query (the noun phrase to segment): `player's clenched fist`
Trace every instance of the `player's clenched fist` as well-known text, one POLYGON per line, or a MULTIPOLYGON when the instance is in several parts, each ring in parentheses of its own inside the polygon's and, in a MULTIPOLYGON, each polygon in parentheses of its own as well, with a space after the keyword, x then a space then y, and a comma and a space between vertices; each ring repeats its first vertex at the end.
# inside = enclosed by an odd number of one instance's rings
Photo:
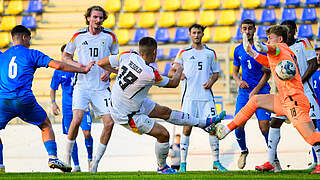
POLYGON ((86 74, 90 71, 91 67, 95 64, 95 61, 91 61, 86 67, 85 65, 85 68, 83 72, 85 74, 86 74))
POLYGON ((176 71, 181 72, 183 71, 183 68, 181 64, 179 63, 174 62, 172 66, 174 71, 178 72, 176 71))

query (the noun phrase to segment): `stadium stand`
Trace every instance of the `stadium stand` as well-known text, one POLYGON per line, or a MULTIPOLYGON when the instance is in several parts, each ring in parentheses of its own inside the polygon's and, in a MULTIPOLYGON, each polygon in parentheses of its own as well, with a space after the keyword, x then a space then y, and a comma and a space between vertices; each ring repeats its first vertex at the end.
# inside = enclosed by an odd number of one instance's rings
POLYGON ((295 7, 300 5, 300 0, 286 0, 285 5, 286 6, 291 7, 295 7))
POLYGON ((162 74, 162 75, 167 76, 169 71, 171 67, 171 62, 167 62, 165 65, 164 70, 162 74))
POLYGON ((281 21, 289 20, 293 21, 297 21, 297 17, 296 12, 294 8, 284 8, 282 12, 282 16, 281 21))
POLYGON ((261 4, 260 0, 243 0, 243 5, 242 3, 243 8, 256 8, 260 7, 261 4))
POLYGON ((264 9, 262 12, 262 14, 260 22, 262 24, 272 24, 276 23, 276 19, 277 21, 276 16, 275 9, 264 9))
POLYGON ((240 31, 240 27, 237 28, 236 36, 234 38, 235 41, 243 40, 241 39, 243 38, 242 35, 240 31))
POLYGON ((158 48, 157 50, 157 54, 156 58, 159 60, 162 60, 166 58, 165 56, 164 49, 162 48, 158 48))
POLYGON ((255 12, 253 9, 245 9, 242 11, 241 20, 242 21, 246 19, 250 19, 254 21, 256 21, 256 17, 255 12))
POLYGON ((32 29, 30 30, 35 30, 36 26, 36 21, 34 16, 30 15, 26 16, 23 16, 21 23, 23 25, 26 27, 32 29))
POLYGON ((267 36, 265 31, 266 31, 269 26, 263 25, 265 26, 259 26, 257 30, 257 34, 260 40, 261 39, 267 40, 267 36))
POLYGON ((104 27, 109 28, 109 29, 114 27, 115 25, 115 17, 113 13, 109 13, 108 16, 107 20, 104 21, 102 25, 104 27))
POLYGON ((123 11, 132 12, 138 11, 139 10, 141 6, 140 4, 140 0, 124 0, 123 5, 124 3, 123 7, 123 11))
POLYGON ((205 28, 204 33, 204 35, 202 39, 202 42, 207 42, 211 40, 211 32, 210 27, 206 27, 208 28, 205 28))
POLYGON ((218 20, 218 24, 221 25, 233 25, 236 21, 235 11, 233 10, 222 10, 222 12, 221 12, 218 20))
POLYGON ((133 41, 134 42, 136 43, 139 42, 140 39, 144 37, 149 35, 148 30, 149 29, 136 29, 135 35, 133 41))
POLYGON ((306 0, 305 3, 305 5, 309 6, 312 5, 316 6, 320 4, 320 1, 318 0, 306 0))
POLYGON ((163 10, 172 11, 180 9, 180 0, 164 0, 164 4, 162 8, 163 10))
POLYGON ((280 0, 266 0, 265 5, 263 6, 268 7, 279 7, 280 5, 280 0))
POLYGON ((8 15, 17 15, 22 13, 23 11, 23 1, 21 0, 11 0, 10 2, 9 0, 8 6, 5 12, 8 15))
POLYGON ((182 9, 187 10, 195 10, 200 8, 200 0, 184 0, 183 4, 182 5, 182 9))
POLYGON ((120 13, 119 16, 119 18, 117 26, 120 28, 132 28, 135 24, 135 17, 134 13, 120 13))
POLYGON ((312 26, 309 24, 303 24, 299 25, 298 31, 298 35, 296 35, 300 38, 304 38, 302 37, 310 39, 313 38, 313 33, 312 26))
POLYGON ((179 14, 177 24, 178 25, 176 26, 187 27, 195 23, 196 21, 195 15, 193 11, 180 11, 179 14))
POLYGON ((8 32, 0 32, 0 40, 1 38, 0 44, 0 48, 4 48, 8 46, 9 46, 10 42, 10 36, 8 32))
POLYGON ((204 0, 202 7, 204 9, 210 10, 213 9, 219 9, 220 7, 220 0, 204 0))
POLYGON ((174 26, 176 22, 175 17, 175 13, 173 12, 161 12, 160 15, 160 20, 159 20, 157 25, 159 26, 157 27, 169 27, 174 26))
POLYGON ((175 36, 174 38, 174 42, 178 43, 179 42, 185 42, 185 43, 189 41, 189 32, 188 28, 182 27, 178 27, 180 28, 176 28, 175 36))
POLYGON ((140 15, 138 23, 138 27, 141 28, 149 28, 154 26, 155 24, 155 17, 153 12, 143 12, 141 13, 140 14, 140 15))
POLYGON ((224 2, 222 6, 223 9, 235 9, 240 7, 240 0, 224 0, 224 2))
POLYGON ((199 18, 199 19, 198 23, 204 26, 211 26, 215 24, 216 22, 215 12, 212 10, 207 10, 205 11, 200 11, 199 18))
POLYGON ((128 43, 130 39, 129 37, 129 33, 127 29, 118 29, 114 31, 118 39, 118 43, 121 45, 126 44, 128 43))
POLYGON ((3 0, 0 0, 0 15, 3 14, 4 10, 4 7, 3 0))
POLYGON ((42 0, 31 0, 30 2, 29 0, 28 10, 27 8, 26 13, 42 13, 43 11, 43 5, 42 0))
POLYGON ((15 25, 16 27, 17 22, 16 24, 16 17, 14 16, 3 16, 0 26, 0 30, 5 31, 10 31, 15 25))
POLYGON ((169 54, 168 57, 169 61, 171 59, 175 59, 177 54, 178 54, 178 53, 180 49, 178 48, 170 48, 169 54))
POLYGON ((231 32, 230 27, 224 26, 220 27, 216 27, 215 30, 213 38, 214 43, 215 42, 226 42, 230 40, 231 38, 231 32))
POLYGON ((160 0, 145 0, 142 8, 144 12, 145 11, 158 11, 160 9, 161 3, 160 5, 160 0))
POLYGON ((317 20, 317 16, 316 9, 314 8, 304 8, 302 14, 301 21, 304 22, 316 22, 317 20))
POLYGON ((121 0, 106 0, 106 5, 104 6, 106 11, 111 12, 116 12, 120 11, 121 7, 121 0))
POLYGON ((168 28, 159 28, 158 30, 157 28, 155 35, 155 39, 159 42, 165 43, 169 42, 170 38, 170 36, 168 28))

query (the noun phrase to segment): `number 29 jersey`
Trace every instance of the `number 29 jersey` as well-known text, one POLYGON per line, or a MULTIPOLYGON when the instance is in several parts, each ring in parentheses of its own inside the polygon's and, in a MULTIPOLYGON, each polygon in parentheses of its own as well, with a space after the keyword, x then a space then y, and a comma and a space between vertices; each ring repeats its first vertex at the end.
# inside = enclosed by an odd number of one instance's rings
POLYGON ((119 71, 115 81, 112 88, 111 99, 111 106, 117 109, 120 113, 124 115, 128 115, 134 112, 138 112, 144 100, 147 96, 148 92, 152 85, 156 85, 161 87, 165 86, 169 82, 169 78, 161 76, 157 70, 147 64, 136 52, 130 51, 126 51, 118 55, 109 56, 109 60, 112 67, 119 67, 119 71))
MULTIPOLYGON (((100 59, 108 56, 111 54, 119 54, 119 47, 115 33, 110 30, 106 28, 102 28, 102 30, 98 35, 93 35, 89 32, 88 27, 80 30, 74 34, 72 38, 67 45, 64 51, 70 54, 74 54, 77 49, 78 58, 78 62, 82 64, 87 65, 92 61, 96 61, 100 59)), ((85 89, 96 90, 104 90, 110 86, 109 81, 105 82, 100 79, 102 73, 106 71, 102 69, 102 68, 95 64, 87 74, 77 74, 75 77, 75 88, 80 87, 85 89)))

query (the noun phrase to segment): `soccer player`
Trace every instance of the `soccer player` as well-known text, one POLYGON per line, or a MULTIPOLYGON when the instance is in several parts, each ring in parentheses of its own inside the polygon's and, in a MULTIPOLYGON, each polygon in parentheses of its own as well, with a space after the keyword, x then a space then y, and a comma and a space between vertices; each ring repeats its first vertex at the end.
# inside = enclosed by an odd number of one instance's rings
MULTIPOLYGON (((181 90, 182 98, 181 103, 182 107, 182 111, 198 118, 204 118, 213 117, 217 115, 212 89, 213 84, 218 80, 220 67, 214 50, 209 48, 201 42, 204 35, 204 27, 198 24, 194 24, 189 27, 189 36, 193 43, 188 47, 180 51, 176 57, 175 62, 181 64, 184 69, 182 77, 183 83, 181 90)), ((180 172, 186 172, 186 161, 188 152, 190 135, 192 130, 192 126, 184 126, 180 144, 181 157, 180 172)), ((213 168, 222 171, 228 171, 219 161, 219 142, 216 136, 212 134, 209 134, 209 143, 211 148, 213 160, 213 168)), ((173 74, 170 70, 169 73, 169 78, 173 74)))
MULTIPOLYGON (((295 35, 297 31, 296 22, 287 20, 280 24, 287 26, 289 30, 288 35, 288 39, 286 43, 289 47, 295 54, 297 58, 297 65, 299 69, 300 74, 303 85, 304 93, 307 97, 310 103, 310 110, 309 115, 311 119, 315 122, 320 118, 320 110, 314 90, 312 86, 312 81, 311 76, 317 70, 317 65, 316 54, 310 42, 306 38, 300 39, 295 39, 295 35)), ((268 147, 268 159, 269 161, 259 166, 255 166, 256 170, 261 171, 268 171, 281 172, 281 168, 280 164, 277 165, 274 160, 275 154, 277 151, 277 146, 279 142, 280 138, 280 128, 283 123, 287 118, 284 116, 278 117, 273 114, 272 115, 271 125, 270 129, 268 147)))
POLYGON ((181 136, 180 134, 176 134, 175 137, 174 141, 175 141, 171 146, 170 144, 168 156, 171 158, 171 168, 177 170, 175 171, 179 171, 180 167, 181 156, 180 155, 180 140, 181 136))
MULTIPOLYGON (((72 149, 77 136, 79 127, 82 121, 84 114, 87 110, 90 103, 95 113, 95 117, 102 118, 104 128, 102 131, 96 154, 91 164, 98 160, 99 162, 105 151, 112 132, 114 122, 113 121, 110 114, 107 101, 110 97, 111 92, 109 86, 110 86, 109 81, 105 81, 110 73, 95 65, 88 74, 75 74, 75 82, 73 96, 73 103, 72 107, 73 111, 73 117, 68 134, 65 153, 65 162, 70 164, 72 149)), ((114 32, 101 26, 102 22, 107 19, 107 14, 105 10, 99 6, 93 6, 88 8, 85 14, 86 23, 88 27, 82 29, 75 33, 67 45, 63 53, 63 60, 68 63, 78 65, 73 60, 73 55, 76 49, 77 51, 79 63, 87 64, 92 61, 98 60, 111 54, 118 54, 119 50, 119 46, 114 32)))
MULTIPOLYGON (((59 70, 71 72, 88 73, 90 69, 95 62, 91 62, 86 66, 82 65, 78 67, 54 60, 37 50, 29 49, 30 45, 31 33, 28 29, 21 25, 18 25, 13 28, 11 32, 13 42, 13 46, 0 55, 0 115, 0 129, 4 129, 9 121, 17 116, 24 121, 36 125, 40 128, 44 145, 48 153, 49 159, 48 164, 50 168, 57 168, 65 172, 70 172, 72 168, 61 161, 57 158, 57 147, 54 134, 50 120, 49 120, 45 111, 37 102, 32 92, 31 88, 34 74, 37 68, 44 67, 50 67, 59 70)), ((1 155, 0 160, 3 160, 2 153, 1 155)), ((1 150, 3 146, 1 142, 1 150)))
POLYGON ((158 167, 158 173, 166 174, 177 173, 174 169, 170 168, 166 163, 166 159, 168 155, 169 147, 169 132, 161 125, 150 118, 160 118, 172 124, 181 125, 196 126, 201 128, 208 132, 212 132, 213 125, 224 117, 225 112, 223 112, 219 115, 212 118, 207 118, 203 119, 194 117, 189 114, 183 112, 172 110, 170 108, 159 105, 147 98, 148 90, 154 85, 161 87, 174 88, 179 85, 180 80, 183 69, 181 65, 175 62, 173 71, 175 72, 171 78, 161 76, 158 71, 148 65, 155 61, 157 52, 157 41, 150 37, 144 37, 139 42, 139 54, 130 51, 126 51, 118 55, 109 56, 98 61, 98 65, 102 67, 106 70, 110 70, 112 68, 119 67, 119 73, 113 85, 110 103, 110 109, 113 120, 118 123, 138 134, 147 134, 156 138, 155 150, 158 167))
POLYGON ((319 162, 320 154, 320 132, 316 132, 309 114, 310 106, 309 101, 304 92, 300 74, 298 68, 294 77, 289 80, 284 80, 280 79, 275 71, 277 64, 283 60, 287 60, 293 63, 297 68, 296 57, 294 53, 293 53, 285 42, 287 42, 288 27, 281 25, 275 25, 268 28, 266 31, 268 38, 268 45, 264 45, 256 38, 253 40, 258 51, 267 53, 267 57, 258 53, 251 48, 250 44, 248 44, 247 49, 248 53, 257 61, 262 65, 270 68, 279 92, 279 94, 261 95, 254 95, 248 102, 239 112, 234 118, 235 119, 226 126, 220 123, 216 125, 216 132, 219 139, 223 139, 228 134, 238 126, 246 122, 253 114, 257 108, 262 108, 278 115, 285 115, 291 121, 293 125, 304 139, 308 143, 314 147, 318 160, 317 168, 311 173, 320 173, 320 166, 319 162))
MULTIPOLYGON (((60 109, 56 102, 56 92, 58 89, 59 85, 61 85, 62 91, 62 115, 63 113, 62 124, 63 134, 68 134, 69 127, 73 117, 72 110, 72 105, 73 83, 75 73, 71 72, 67 72, 55 70, 52 78, 50 87, 51 87, 50 95, 52 106, 52 110, 54 115, 59 115, 60 109)), ((81 125, 82 130, 85 138, 85 144, 88 154, 88 159, 89 165, 92 160, 93 146, 93 140, 91 136, 91 129, 92 119, 89 111, 85 113, 81 125)), ((72 172, 79 172, 81 171, 78 158, 78 147, 75 141, 72 152, 72 158, 75 166, 72 170, 72 172)), ((61 48, 62 53, 66 45, 65 43, 61 48)))
MULTIPOLYGON (((233 78, 237 83, 239 87, 239 93, 237 97, 235 112, 235 116, 239 112, 242 107, 246 105, 246 104, 253 95, 258 94, 270 94, 270 86, 267 81, 270 77, 270 71, 254 60, 251 56, 247 54, 244 48, 243 43, 242 43, 236 47, 234 52, 233 71, 233 78), (241 66, 242 70, 241 79, 239 72, 241 66)), ((235 135, 240 148, 241 152, 240 156, 238 160, 238 168, 243 169, 246 164, 246 159, 249 152, 246 143, 246 139, 244 127, 245 123, 235 128, 235 135)), ((258 120, 260 130, 265 139, 266 143, 268 142, 268 137, 270 116, 270 112, 263 109, 258 109, 255 113, 258 120)), ((254 50, 256 48, 253 44, 253 37, 256 30, 255 22, 249 19, 246 19, 241 22, 240 27, 240 32, 243 33, 243 36, 247 36, 248 41, 252 46, 254 50)))

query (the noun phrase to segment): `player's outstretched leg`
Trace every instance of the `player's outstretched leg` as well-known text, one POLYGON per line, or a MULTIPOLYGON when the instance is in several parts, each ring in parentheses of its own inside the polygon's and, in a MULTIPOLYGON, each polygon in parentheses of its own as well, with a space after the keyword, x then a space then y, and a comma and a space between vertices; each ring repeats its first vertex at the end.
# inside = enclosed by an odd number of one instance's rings
POLYGON ((210 118, 209 117, 206 121, 206 124, 203 126, 198 126, 201 128, 205 131, 209 133, 213 132, 216 124, 221 122, 221 120, 223 120, 226 115, 226 111, 222 111, 221 113, 214 117, 210 118))

